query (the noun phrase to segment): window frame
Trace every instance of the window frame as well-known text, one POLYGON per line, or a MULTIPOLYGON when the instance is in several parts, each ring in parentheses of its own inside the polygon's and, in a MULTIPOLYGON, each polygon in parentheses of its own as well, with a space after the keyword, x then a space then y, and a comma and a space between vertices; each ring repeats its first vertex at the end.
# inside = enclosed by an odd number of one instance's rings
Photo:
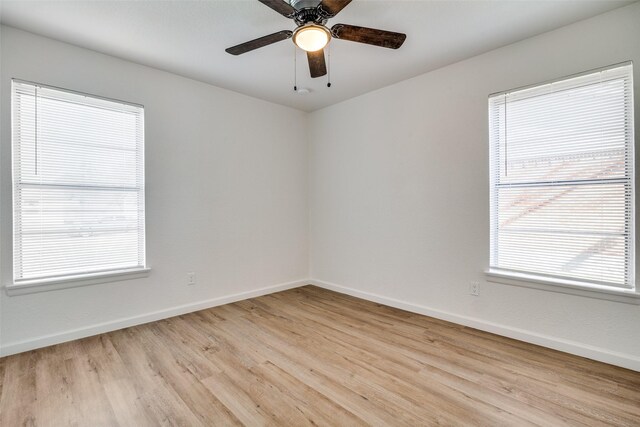
MULTIPOLYGON (((525 287, 541 290, 634 304, 640 304, 640 288, 636 285, 635 272, 635 267, 637 255, 635 248, 637 237, 635 231, 635 218, 636 202, 635 191, 636 187, 635 164, 635 146, 636 140, 635 123, 632 123, 632 149, 631 196, 631 213, 632 223, 630 227, 631 239, 630 259, 631 267, 630 287, 617 287, 584 282, 576 280, 545 276, 543 273, 531 274, 493 267, 489 261, 489 266, 485 271, 486 281, 498 284, 525 287)), ((626 61, 570 75, 539 83, 524 86, 492 94, 488 98, 488 120, 492 120, 491 109, 491 99, 512 92, 535 88, 619 67, 631 65, 632 69, 631 78, 633 95, 631 99, 632 117, 635 113, 634 108, 635 94, 633 80, 633 61, 626 61)), ((489 183, 490 199, 489 232, 490 230, 489 254, 491 259, 492 251, 498 251, 494 246, 495 224, 493 200, 496 189, 495 177, 490 176, 489 183)), ((488 128, 488 139, 490 172, 492 172, 495 153, 495 147, 488 128)))
POLYGON ((11 165, 11 235, 12 241, 10 271, 10 282, 5 285, 5 290, 8 295, 20 295, 74 287, 127 280, 148 277, 151 271, 148 265, 146 241, 146 201, 145 146, 145 110, 144 105, 55 86, 16 78, 11 78, 11 153, 10 157, 11 165), (28 279, 16 279, 15 274, 16 240, 16 196, 15 192, 17 179, 15 167, 15 148, 16 140, 14 98, 14 83, 34 86, 99 100, 140 108, 142 112, 142 124, 141 161, 139 165, 141 169, 142 183, 140 189, 143 207, 141 233, 142 231, 142 245, 143 265, 130 268, 116 269, 69 274, 53 275, 45 277, 28 279))

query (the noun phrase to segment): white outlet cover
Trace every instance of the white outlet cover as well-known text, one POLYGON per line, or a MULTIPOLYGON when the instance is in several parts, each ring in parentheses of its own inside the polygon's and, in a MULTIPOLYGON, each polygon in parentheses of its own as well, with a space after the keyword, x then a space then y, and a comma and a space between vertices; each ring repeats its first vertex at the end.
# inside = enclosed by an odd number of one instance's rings
POLYGON ((196 283, 196 277, 195 273, 191 272, 189 273, 187 273, 187 284, 190 285, 195 285, 196 283))
POLYGON ((476 281, 470 283, 470 294, 474 296, 478 296, 479 295, 480 287, 480 283, 476 281))

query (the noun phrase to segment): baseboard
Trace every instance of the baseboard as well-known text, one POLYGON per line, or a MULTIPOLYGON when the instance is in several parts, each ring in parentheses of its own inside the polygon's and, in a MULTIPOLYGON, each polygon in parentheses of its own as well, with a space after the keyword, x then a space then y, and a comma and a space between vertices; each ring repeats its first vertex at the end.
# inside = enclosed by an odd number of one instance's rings
POLYGON ((95 335, 168 318, 217 306, 273 293, 302 286, 308 284, 309 280, 299 280, 239 293, 172 307, 165 309, 144 314, 102 323, 27 340, 5 344, 0 349, 0 357, 6 356, 95 335))
POLYGON ((168 318, 217 306, 286 290, 310 284, 327 289, 408 311, 440 319, 534 344, 633 370, 640 371, 640 357, 558 338, 491 322, 476 318, 456 314, 424 306, 315 279, 294 281, 203 301, 171 307, 166 309, 80 328, 23 341, 9 343, 0 347, 0 357, 6 356, 112 331, 168 318))
POLYGON ((632 370, 640 371, 640 357, 629 354, 610 351, 606 349, 567 340, 495 323, 476 318, 465 316, 420 305, 372 293, 362 291, 340 285, 319 280, 312 279, 308 282, 319 287, 408 311, 448 321, 503 336, 542 346, 632 370))

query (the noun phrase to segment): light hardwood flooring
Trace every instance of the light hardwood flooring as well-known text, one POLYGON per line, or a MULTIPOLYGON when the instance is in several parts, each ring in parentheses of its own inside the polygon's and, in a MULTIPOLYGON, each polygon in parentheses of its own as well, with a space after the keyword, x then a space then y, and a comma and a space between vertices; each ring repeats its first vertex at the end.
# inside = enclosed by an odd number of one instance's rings
POLYGON ((313 287, 308 286, 0 359, 0 426, 148 426, 273 425, 294 426, 317 425, 453 425, 512 426, 615 425, 640 426, 640 373, 627 370, 313 287))

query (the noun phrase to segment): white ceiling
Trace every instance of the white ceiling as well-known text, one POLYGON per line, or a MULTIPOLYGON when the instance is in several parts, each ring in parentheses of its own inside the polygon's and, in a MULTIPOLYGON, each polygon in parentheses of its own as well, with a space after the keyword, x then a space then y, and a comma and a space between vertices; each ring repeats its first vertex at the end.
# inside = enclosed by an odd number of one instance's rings
POLYGON ((310 79, 304 52, 298 50, 298 86, 309 88, 311 93, 304 95, 293 92, 294 48, 292 42, 288 40, 239 56, 232 56, 223 51, 227 47, 281 30, 295 28, 295 24, 255 0, 159 1, 149 0, 127 1, 60 1, 56 0, 36 1, 1 0, 1 23, 70 43, 274 102, 307 111, 312 111, 475 55, 629 4, 634 1, 592 0, 535 1, 530 0, 408 1, 355 0, 329 22, 329 26, 340 22, 407 33, 407 41, 398 51, 339 40, 331 41, 331 88, 326 88, 327 78, 310 79))

